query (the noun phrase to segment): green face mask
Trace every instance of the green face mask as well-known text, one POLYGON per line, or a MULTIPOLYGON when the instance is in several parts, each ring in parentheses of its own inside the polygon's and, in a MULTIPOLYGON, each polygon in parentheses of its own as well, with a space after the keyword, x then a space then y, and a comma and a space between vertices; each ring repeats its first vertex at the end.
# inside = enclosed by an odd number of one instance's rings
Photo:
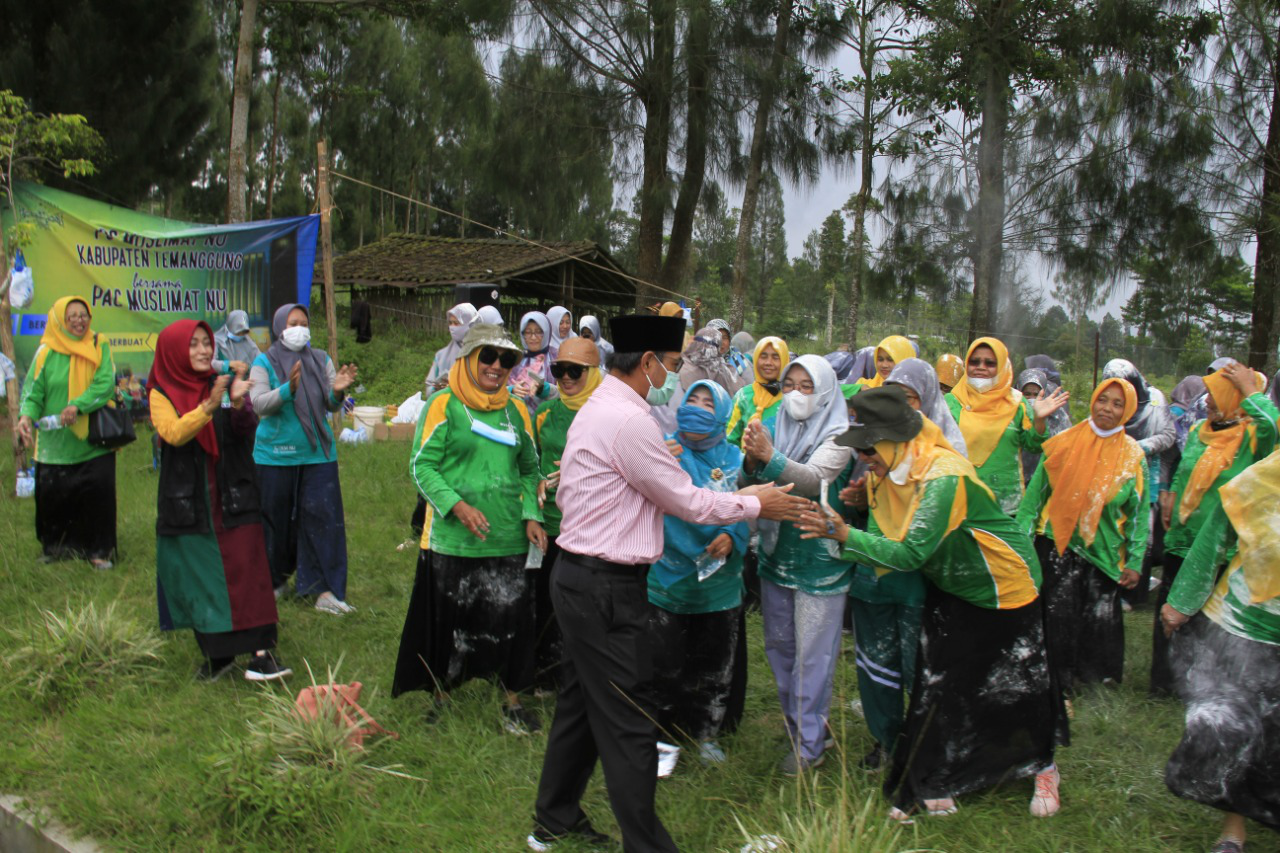
POLYGON ((660 387, 652 385, 646 396, 646 401, 652 406, 665 406, 674 394, 678 386, 678 376, 676 372, 668 369, 664 366, 666 377, 663 383, 660 387))

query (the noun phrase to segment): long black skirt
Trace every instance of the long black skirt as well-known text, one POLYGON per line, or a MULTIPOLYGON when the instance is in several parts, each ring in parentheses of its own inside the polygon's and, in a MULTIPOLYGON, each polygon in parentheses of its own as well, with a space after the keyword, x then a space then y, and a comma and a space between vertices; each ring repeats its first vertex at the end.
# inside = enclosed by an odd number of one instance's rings
POLYGON ((114 453, 107 453, 84 462, 68 465, 37 463, 35 476, 36 532, 45 556, 55 559, 111 559, 116 550, 116 462, 114 453))
POLYGON ((1150 673, 1149 694, 1156 698, 1175 696, 1177 680, 1169 659, 1169 639, 1166 638, 1160 614, 1183 562, 1183 557, 1165 552, 1161 582, 1157 590, 1154 611, 1154 620, 1152 640, 1152 660, 1150 673))
POLYGON ((551 599, 550 580, 552 569, 560 551, 555 538, 548 538, 548 547, 543 559, 541 568, 529 571, 534 589, 536 627, 535 660, 535 685, 540 688, 558 691, 561 683, 561 664, 563 656, 563 640, 551 599))
POLYGON ((657 701, 660 736, 668 742, 713 740, 722 732, 732 695, 741 621, 741 606, 722 611, 700 614, 679 614, 654 606, 651 610, 649 636, 653 651, 654 685, 657 701))
POLYGON ((1238 813, 1280 831, 1280 647, 1247 639, 1228 632, 1200 613, 1175 634, 1170 644, 1170 659, 1178 678, 1178 694, 1186 706, 1184 735, 1166 765, 1165 782, 1174 794, 1226 812, 1238 813))
POLYGON ((529 688, 533 684, 535 653, 535 623, 533 585, 524 567, 526 555, 477 558, 449 556, 422 549, 400 643, 392 690, 393 697, 410 690, 447 691, 472 678, 495 679, 505 690, 516 692, 529 688))
POLYGON ((1122 681, 1124 665, 1124 627, 1119 584, 1070 549, 1059 555, 1051 539, 1037 536, 1036 549, 1043 571, 1042 598, 1045 615, 1045 629, 1050 661, 1057 683, 1069 694, 1077 685, 1122 681))
POLYGON ((884 781, 884 791, 897 807, 910 812, 921 800, 951 797, 994 786, 1006 780, 1031 776, 1054 762, 1056 721, 1064 713, 1061 697, 1055 690, 1046 656, 1040 600, 1010 611, 980 608, 929 585, 924 603, 917 664, 904 731, 895 748, 892 766, 884 781))

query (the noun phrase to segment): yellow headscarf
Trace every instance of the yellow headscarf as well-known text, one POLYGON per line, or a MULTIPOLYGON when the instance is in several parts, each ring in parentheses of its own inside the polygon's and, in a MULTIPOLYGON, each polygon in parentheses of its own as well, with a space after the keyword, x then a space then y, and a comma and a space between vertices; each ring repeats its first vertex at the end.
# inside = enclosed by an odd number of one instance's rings
POLYGON ((779 375, 776 381, 779 385, 790 361, 790 353, 788 345, 782 338, 770 336, 761 339, 756 345, 753 351, 753 366, 755 382, 752 387, 753 391, 753 403, 756 408, 750 420, 760 420, 765 410, 779 400, 781 396, 780 392, 776 394, 771 393, 764 388, 765 381, 759 371, 759 359, 760 355, 766 347, 772 347, 782 360, 779 375))
POLYGON ((940 382, 952 388, 965 376, 965 363, 958 355, 948 353, 939 357, 936 363, 935 368, 940 382))
POLYGON ((471 353, 455 361, 449 372, 449 389, 463 404, 472 409, 482 411, 495 411, 505 407, 510 397, 509 392, 505 384, 501 386, 497 392, 491 394, 481 390, 475 379, 480 369, 479 358, 481 346, 471 353))
MULTIPOLYGON (((1179 521, 1184 523, 1199 506, 1204 496, 1213 486, 1221 474, 1232 465, 1247 433, 1252 446, 1256 447, 1256 429, 1252 429, 1252 419, 1240 411, 1238 422, 1227 428, 1214 430, 1207 419, 1201 426, 1198 436, 1206 448, 1197 461, 1179 498, 1179 521)), ((1228 418, 1239 410, 1244 397, 1221 369, 1205 377, 1205 384, 1216 408, 1228 418)), ((1265 388, 1266 377, 1254 372, 1261 379, 1261 387, 1265 388)))
MULTIPOLYGON (((67 398, 73 401, 87 390, 101 362, 102 352, 91 329, 78 338, 71 334, 65 326, 66 311, 72 302, 81 302, 89 312, 89 300, 75 295, 61 298, 55 302, 49 313, 40 344, 50 350, 70 357, 67 398)), ((81 412, 71 427, 73 433, 82 441, 88 438, 88 417, 81 412)), ((43 367, 43 356, 36 367, 43 367)))
POLYGON ((1280 538, 1276 534, 1280 521, 1280 452, 1274 452, 1267 457, 1251 466, 1220 489, 1223 508, 1239 538, 1239 549, 1233 563, 1241 565, 1253 604, 1263 603, 1280 595, 1280 538))
MULTIPOLYGON (((959 476, 971 480, 973 485, 990 493, 989 489, 979 480, 974 466, 957 453, 943 435, 940 428, 926 417, 922 416, 923 427, 916 437, 906 442, 883 441, 876 444, 875 449, 887 463, 891 472, 910 457, 911 463, 905 482, 898 485, 890 477, 880 478, 868 473, 868 486, 872 513, 882 534, 895 541, 902 541, 910 526, 923 494, 923 483, 945 476, 959 476)), ((948 526, 948 532, 955 529, 965 516, 967 509, 964 490, 959 489, 948 526)))
MULTIPOLYGON (((1087 546, 1094 541, 1102 511, 1127 479, 1133 478, 1140 495, 1145 486, 1142 475, 1143 450, 1122 430, 1105 438, 1097 435, 1088 419, 1049 439, 1044 446, 1044 467, 1053 491, 1044 512, 1052 526, 1053 536, 1058 553, 1063 554, 1077 528, 1087 546)), ((1137 410, 1137 391, 1126 379, 1103 379, 1094 392, 1090 404, 1090 411, 1103 390, 1113 384, 1121 388, 1125 402, 1120 424, 1127 422, 1137 410)))
POLYGON ((587 367, 583 375, 584 384, 581 390, 575 394, 567 394, 561 389, 560 400, 572 411, 578 411, 602 382, 602 376, 598 366, 587 367))
POLYGON ((966 364, 977 347, 986 346, 993 350, 999 369, 992 388, 984 392, 977 391, 969 383, 967 373, 954 387, 952 393, 963 407, 957 422, 967 445, 969 460, 977 467, 983 466, 994 450, 1022 402, 1022 395, 1012 387, 1013 377, 1007 349, 1000 340, 990 337, 983 337, 974 341, 968 349, 965 360, 966 364))
POLYGON ((873 355, 873 360, 876 364, 876 374, 871 378, 860 383, 863 389, 881 387, 885 381, 885 377, 881 376, 878 370, 878 363, 882 352, 887 353, 893 360, 895 364, 916 356, 915 349, 908 338, 900 335, 893 335, 883 339, 877 346, 873 355))

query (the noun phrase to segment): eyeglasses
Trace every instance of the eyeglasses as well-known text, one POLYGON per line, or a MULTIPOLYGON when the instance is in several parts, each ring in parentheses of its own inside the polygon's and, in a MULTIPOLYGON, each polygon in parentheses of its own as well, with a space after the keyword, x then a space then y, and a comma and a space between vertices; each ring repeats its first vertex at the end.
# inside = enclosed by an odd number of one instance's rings
POLYGON ((536 328, 532 329, 525 329, 522 334, 526 338, 540 338, 544 336, 544 334, 541 328, 536 328))
POLYGON ((677 373, 681 370, 684 362, 683 357, 678 357, 674 365, 668 365, 664 359, 662 359, 663 366, 669 371, 677 373))
POLYGON ((551 365, 550 370, 551 375, 557 380, 561 380, 567 376, 572 380, 578 380, 589 367, 578 364, 556 362, 551 365))
POLYGON ((65 315, 66 322, 86 321, 90 319, 89 315, 85 313, 71 314, 69 313, 65 315))
POLYGON ((968 361, 968 365, 978 367, 978 366, 989 367, 998 367, 998 362, 993 359, 972 358, 968 361))
POLYGON ((873 448, 857 448, 856 451, 859 456, 866 458, 873 458, 876 454, 876 450, 873 448))
POLYGON ((783 392, 798 390, 805 394, 813 394, 815 387, 812 381, 796 383, 790 380, 785 380, 781 387, 783 392))
POLYGON ((505 349, 501 350, 491 346, 486 346, 480 349, 478 360, 481 365, 492 365, 496 360, 503 369, 512 369, 519 360, 519 355, 514 351, 505 349))

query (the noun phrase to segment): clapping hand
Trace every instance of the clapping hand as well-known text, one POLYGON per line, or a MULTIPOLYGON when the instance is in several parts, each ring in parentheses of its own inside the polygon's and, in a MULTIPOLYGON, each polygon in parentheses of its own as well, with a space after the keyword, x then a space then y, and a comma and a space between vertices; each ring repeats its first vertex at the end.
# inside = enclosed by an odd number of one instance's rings
POLYGON ((846 506, 854 508, 865 508, 868 504, 868 498, 866 488, 866 475, 863 476, 845 486, 839 493, 838 497, 846 506))
POLYGON ((772 459, 773 447, 768 431, 759 420, 748 423, 745 429, 742 441, 742 448, 748 456, 760 462, 767 463, 772 459))
POLYGON ((246 362, 237 360, 228 361, 228 367, 232 373, 241 378, 248 372, 249 366, 246 362))
POLYGON ((204 400, 200 404, 206 414, 211 415, 220 407, 222 398, 230 386, 232 379, 231 374, 225 374, 217 377, 211 387, 209 396, 204 400))
POLYGON ((336 374, 333 384, 332 389, 335 394, 344 394, 356 378, 358 370, 356 366, 352 364, 347 364, 339 368, 336 374))
POLYGON ((239 375, 237 377, 231 381, 229 394, 232 405, 236 408, 240 408, 253 383, 239 375))
POLYGON ((555 463, 557 469, 551 473, 544 479, 540 481, 538 489, 538 502, 540 508, 544 507, 549 492, 554 491, 558 486, 561 471, 558 470, 561 463, 558 459, 555 463))
POLYGON ((844 542, 847 537, 849 528, 842 518, 834 514, 825 514, 819 511, 811 510, 803 512, 796 526, 802 531, 801 539, 829 538, 838 542, 844 542))
POLYGON ((296 395, 301 375, 301 361, 295 363, 290 372, 289 381, 290 395, 296 395))

